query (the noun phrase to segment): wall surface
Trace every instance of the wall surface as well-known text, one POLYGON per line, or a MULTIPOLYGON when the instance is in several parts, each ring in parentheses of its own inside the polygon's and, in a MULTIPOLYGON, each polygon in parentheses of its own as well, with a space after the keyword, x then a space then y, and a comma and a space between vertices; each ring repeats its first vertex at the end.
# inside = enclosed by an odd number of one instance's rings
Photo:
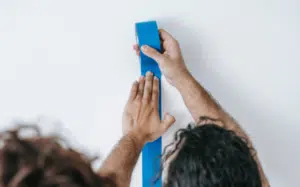
MULTIPOLYGON (((300 0, 254 0, 250 1, 230 0, 225 1, 209 0, 150 0, 105 1, 93 0, 87 1, 69 0, 33 1, 29 0, 0 0, 0 121, 3 129, 11 126, 15 121, 24 119, 32 123, 36 122, 40 124, 45 132, 59 132, 65 136, 77 147, 91 154, 106 156, 121 136, 121 116, 131 83, 139 76, 139 62, 132 50, 132 45, 135 41, 134 22, 155 19, 159 21, 159 26, 171 32, 179 41, 188 67, 194 75, 214 96, 228 112, 234 116, 252 137, 268 177, 273 187, 300 187, 299 177, 300 169, 300 114, 300 86, 299 82, 300 54, 300 0)), ((175 130, 186 125, 191 119, 177 91, 163 81, 163 110, 175 114, 178 123, 162 138, 164 145, 171 141, 175 130)), ((132 186, 141 186, 141 166, 139 162, 133 178, 132 186)))

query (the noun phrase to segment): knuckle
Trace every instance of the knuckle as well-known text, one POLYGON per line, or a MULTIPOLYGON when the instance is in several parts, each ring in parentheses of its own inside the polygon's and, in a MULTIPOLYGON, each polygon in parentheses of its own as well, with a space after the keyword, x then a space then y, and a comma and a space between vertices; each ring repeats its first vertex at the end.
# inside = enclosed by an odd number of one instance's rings
POLYGON ((133 108, 137 109, 135 108, 140 108, 141 104, 141 102, 136 102, 133 106, 133 108))
POLYGON ((179 44, 178 40, 174 39, 173 40, 172 42, 176 45, 179 46, 179 44))
POLYGON ((149 84, 145 89, 145 92, 150 93, 151 92, 151 88, 149 84))
POLYGON ((133 103, 136 105, 140 103, 141 97, 139 96, 137 96, 133 103))
POLYGON ((139 95, 143 95, 144 90, 140 89, 138 92, 139 95))
POLYGON ((158 94, 153 94, 153 99, 151 100, 157 100, 158 96, 158 94))
POLYGON ((143 97, 142 102, 144 103, 148 103, 149 102, 149 98, 150 97, 147 96, 143 97))
POLYGON ((153 108, 156 106, 156 102, 152 100, 151 104, 151 108, 152 106, 153 108))

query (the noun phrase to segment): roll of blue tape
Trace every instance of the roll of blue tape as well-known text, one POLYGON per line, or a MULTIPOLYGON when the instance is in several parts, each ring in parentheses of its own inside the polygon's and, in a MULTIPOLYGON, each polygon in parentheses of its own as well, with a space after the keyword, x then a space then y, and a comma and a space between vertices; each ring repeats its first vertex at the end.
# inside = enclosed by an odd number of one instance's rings
MULTIPOLYGON (((155 184, 153 180, 159 174, 160 168, 160 159, 162 147, 162 141, 161 137, 153 142, 145 145, 142 151, 142 175, 143 187, 151 187, 149 186, 161 187, 162 185, 161 176, 155 184)), ((161 52, 161 46, 159 34, 157 25, 156 21, 150 21, 148 22, 144 22, 136 23, 136 30, 137 42, 139 46, 147 45, 152 47, 161 52)), ((157 63, 152 59, 148 57, 141 52, 140 55, 141 75, 145 75, 147 71, 151 71, 155 76, 159 78, 159 88, 160 92, 159 97, 159 113, 161 118, 161 72, 157 63)))

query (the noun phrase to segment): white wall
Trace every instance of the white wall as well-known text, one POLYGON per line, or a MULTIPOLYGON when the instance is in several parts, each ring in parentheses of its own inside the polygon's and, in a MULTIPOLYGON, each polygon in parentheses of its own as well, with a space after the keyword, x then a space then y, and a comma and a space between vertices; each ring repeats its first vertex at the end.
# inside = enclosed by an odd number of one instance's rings
MULTIPOLYGON (((135 41, 134 22, 156 18, 161 26, 171 32, 180 42, 187 65, 194 75, 241 124, 250 134, 257 148, 264 167, 273 187, 294 187, 299 186, 300 160, 299 144, 300 140, 300 98, 299 78, 300 44, 300 2, 296 0, 254 0, 250 1, 230 0, 224 1, 184 0, 150 0, 104 1, 54 0, 48 1, 0 0, 0 120, 4 128, 8 122, 15 119, 34 119, 38 117, 61 121, 50 128, 49 123, 44 123, 43 129, 57 129, 71 140, 78 147, 90 153, 107 155, 121 135, 121 115, 130 85, 138 76, 139 72, 138 60, 132 51, 131 46, 135 41)), ((163 96, 164 110, 173 113, 178 119, 176 126, 164 138, 164 145, 171 140, 173 131, 180 126, 185 126, 191 119, 184 106, 178 93, 164 82, 163 96)), ((139 163, 131 186, 141 186, 141 167, 139 163)))

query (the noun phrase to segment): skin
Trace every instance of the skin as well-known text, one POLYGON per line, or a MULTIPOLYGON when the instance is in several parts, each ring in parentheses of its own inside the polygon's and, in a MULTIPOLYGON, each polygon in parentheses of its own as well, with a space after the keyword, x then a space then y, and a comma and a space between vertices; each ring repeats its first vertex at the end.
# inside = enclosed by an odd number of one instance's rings
MULTIPOLYGON (((148 73, 146 77, 146 81, 142 78, 133 84, 130 96, 123 115, 123 130, 124 136, 117 145, 105 162, 100 170, 100 175, 112 177, 120 186, 129 186, 130 182, 131 174, 133 170, 143 146, 147 142, 155 140, 159 137, 174 123, 175 118, 167 113, 163 121, 159 121, 157 102, 158 104, 158 81, 154 79, 152 74, 148 73), (152 99, 150 102, 149 95, 151 95, 152 99)), ((237 135, 247 140, 249 148, 253 148, 253 145, 249 137, 236 121, 226 112, 222 108, 203 87, 197 81, 189 72, 184 63, 178 41, 173 38, 169 33, 164 30, 160 30, 160 35, 163 49, 163 53, 160 53, 154 49, 148 46, 142 46, 141 49, 143 53, 156 61, 165 77, 170 84, 177 88, 196 123, 199 121, 200 116, 207 116, 213 119, 217 119, 217 124, 224 128, 234 131, 237 135)), ((258 164, 263 186, 264 187, 270 187, 269 183, 263 170, 257 155, 253 149, 255 159, 258 164)), ((132 46, 138 56, 141 53, 138 45, 132 46)))
POLYGON ((140 77, 139 81, 133 83, 128 101, 125 107, 123 118, 123 133, 124 135, 103 164, 99 172, 100 176, 110 179, 115 182, 117 186, 125 187, 130 185, 132 172, 144 145, 148 142, 152 142, 158 138, 175 122, 175 118, 169 114, 165 113, 163 120, 160 120, 158 109, 159 89, 159 81, 151 72, 147 72, 146 77, 140 77))

